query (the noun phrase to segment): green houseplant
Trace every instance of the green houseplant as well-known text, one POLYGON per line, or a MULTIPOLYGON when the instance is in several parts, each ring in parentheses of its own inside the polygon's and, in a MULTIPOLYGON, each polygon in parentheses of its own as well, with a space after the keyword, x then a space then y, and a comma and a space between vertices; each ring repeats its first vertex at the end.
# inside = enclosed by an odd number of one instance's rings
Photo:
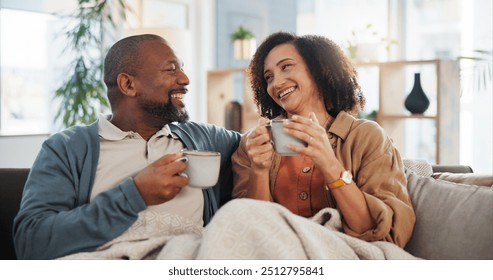
POLYGON ((103 69, 103 56, 106 51, 103 44, 103 36, 108 35, 110 30, 116 26, 111 11, 112 8, 120 9, 122 18, 125 19, 125 13, 127 6, 124 0, 113 1, 111 0, 78 0, 78 8, 71 16, 75 22, 75 25, 71 25, 64 33, 67 39, 68 43, 64 51, 69 50, 74 53, 74 58, 68 67, 66 78, 55 92, 55 99, 60 100, 60 105, 55 116, 55 121, 59 119, 64 127, 68 127, 78 124, 89 124, 97 119, 99 112, 110 106, 106 98, 105 87, 102 77, 103 69))
POLYGON ((252 39, 254 38, 254 34, 250 31, 241 25, 240 25, 232 32, 230 36, 232 41, 234 42, 236 40, 252 39))
POLYGON ((493 82, 493 51, 489 50, 480 49, 476 49, 458 57, 459 61, 464 62, 461 66, 461 74, 463 79, 462 90, 465 91, 469 91, 473 93, 491 90, 493 82))
POLYGON ((233 43, 234 55, 235 59, 246 60, 250 59, 254 52, 256 47, 256 41, 253 33, 244 27, 240 25, 231 33, 230 37, 233 43))
POLYGON ((383 46, 385 50, 387 58, 388 59, 390 52, 392 46, 398 44, 398 40, 382 36, 377 32, 373 24, 370 23, 366 25, 362 29, 352 30, 350 37, 346 42, 346 48, 348 55, 351 59, 357 59, 359 52, 363 51, 357 48, 362 46, 360 45, 366 40, 373 42, 377 45, 383 46))

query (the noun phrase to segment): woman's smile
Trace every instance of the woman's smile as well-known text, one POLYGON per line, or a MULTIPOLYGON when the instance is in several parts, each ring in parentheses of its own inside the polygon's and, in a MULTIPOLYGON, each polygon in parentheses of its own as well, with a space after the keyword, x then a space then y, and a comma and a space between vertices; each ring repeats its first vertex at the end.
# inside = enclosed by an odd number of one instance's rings
POLYGON ((284 90, 279 93, 278 98, 281 100, 288 95, 294 91, 297 87, 292 86, 294 87, 289 87, 289 88, 284 90))

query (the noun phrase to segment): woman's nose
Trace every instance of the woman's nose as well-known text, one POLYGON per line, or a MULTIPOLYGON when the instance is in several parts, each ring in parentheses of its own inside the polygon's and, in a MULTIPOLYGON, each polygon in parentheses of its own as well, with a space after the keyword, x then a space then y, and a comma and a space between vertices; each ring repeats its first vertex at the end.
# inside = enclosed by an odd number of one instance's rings
POLYGON ((283 86, 285 82, 285 80, 281 75, 277 75, 273 77, 273 81, 272 82, 275 89, 281 89, 283 86))

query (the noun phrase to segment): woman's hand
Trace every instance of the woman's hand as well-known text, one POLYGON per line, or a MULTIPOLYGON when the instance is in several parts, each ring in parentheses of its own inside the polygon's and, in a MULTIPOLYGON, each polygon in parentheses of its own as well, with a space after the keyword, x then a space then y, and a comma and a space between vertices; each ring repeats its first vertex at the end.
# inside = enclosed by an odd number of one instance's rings
MULTIPOLYGON (((308 118, 294 115, 292 118, 293 121, 285 124, 286 132, 308 143, 307 147, 299 147, 288 145, 292 150, 311 157, 314 163, 322 172, 326 183, 330 183, 338 180, 344 170, 343 166, 336 158, 324 127, 321 126, 314 113, 310 113, 308 118)), ((357 234, 361 234, 375 227, 376 222, 371 217, 368 206, 363 193, 354 181, 342 187, 329 190, 332 196, 335 200, 339 210, 349 228, 357 234)))
POLYGON ((246 146, 247 153, 250 160, 252 164, 251 167, 253 172, 257 173, 268 172, 272 164, 273 148, 271 141, 271 137, 267 125, 269 120, 265 118, 260 118, 258 122, 258 126, 250 133, 247 135, 246 146))
POLYGON ((319 122, 314 112, 310 113, 308 118, 303 117, 298 115, 294 115, 291 117, 292 121, 285 124, 284 128, 287 133, 296 137, 306 142, 308 146, 302 147, 287 144, 287 147, 294 151, 310 157, 318 168, 324 173, 324 177, 329 180, 337 180, 342 167, 336 158, 328 138, 326 130, 319 122))

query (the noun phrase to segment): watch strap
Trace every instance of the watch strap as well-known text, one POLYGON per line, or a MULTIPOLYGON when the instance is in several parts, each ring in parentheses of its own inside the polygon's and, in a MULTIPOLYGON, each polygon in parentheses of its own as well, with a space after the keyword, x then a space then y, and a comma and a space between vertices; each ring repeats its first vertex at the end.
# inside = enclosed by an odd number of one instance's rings
POLYGON ((330 183, 329 183, 325 186, 329 189, 335 189, 343 186, 347 184, 341 179, 339 179, 334 182, 330 183))
POLYGON ((347 171, 343 171, 339 179, 331 183, 328 183, 326 186, 327 190, 330 189, 334 189, 339 188, 346 185, 350 184, 352 181, 352 176, 349 170, 345 170, 347 171))

